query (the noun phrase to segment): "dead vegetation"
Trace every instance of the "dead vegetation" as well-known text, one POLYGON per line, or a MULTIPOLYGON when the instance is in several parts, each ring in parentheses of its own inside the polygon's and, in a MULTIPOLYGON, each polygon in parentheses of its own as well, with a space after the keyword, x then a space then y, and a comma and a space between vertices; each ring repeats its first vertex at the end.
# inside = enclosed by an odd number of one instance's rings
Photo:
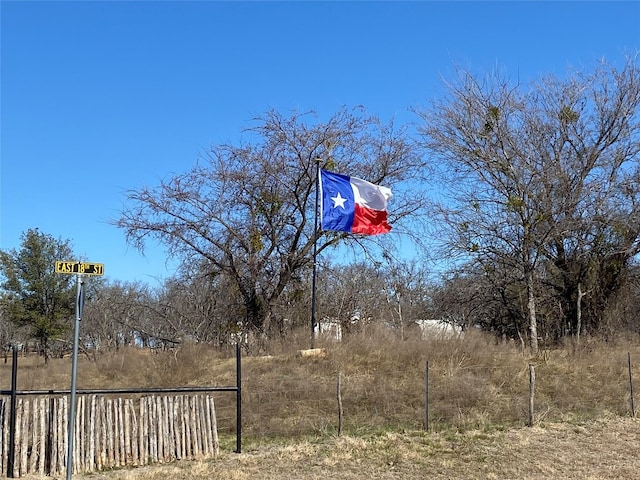
MULTIPOLYGON (((627 357, 640 363, 640 343, 637 338, 603 341, 585 338, 579 348, 553 349, 533 358, 512 346, 497 344, 494 339, 480 334, 466 334, 463 339, 399 341, 386 332, 370 332, 338 343, 318 341, 326 356, 300 357, 298 351, 309 347, 304 333, 270 345, 270 356, 243 356, 243 454, 235 454, 233 395, 220 396, 216 403, 221 428, 222 454, 216 459, 106 472, 98 475, 116 479, 193 478, 259 479, 296 478, 307 480, 319 478, 357 479, 365 475, 378 479, 457 478, 632 478, 640 465, 640 447, 637 442, 638 425, 630 411, 627 357), (536 368, 535 427, 527 427, 528 374, 530 364, 536 368), (340 371, 344 420, 343 436, 337 436, 338 409, 335 389, 340 371), (425 432, 425 370, 429 365, 429 432, 425 432)), ((78 371, 78 388, 220 385, 235 385, 235 352, 214 350, 203 346, 191 346, 180 350, 149 355, 133 349, 98 355, 94 361, 82 357, 78 371)), ((69 387, 69 359, 54 359, 47 366, 40 358, 20 358, 19 389, 61 389, 69 387)), ((0 366, 4 379, 9 379, 10 362, 0 366)))

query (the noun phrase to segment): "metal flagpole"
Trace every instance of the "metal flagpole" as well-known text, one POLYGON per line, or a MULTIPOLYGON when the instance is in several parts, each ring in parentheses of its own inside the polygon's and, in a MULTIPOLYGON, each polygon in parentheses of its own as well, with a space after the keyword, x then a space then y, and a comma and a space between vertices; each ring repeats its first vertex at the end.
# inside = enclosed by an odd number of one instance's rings
POLYGON ((311 313, 311 348, 315 348, 316 304, 316 286, 317 264, 316 260, 317 254, 317 239, 318 225, 319 195, 320 169, 321 158, 316 156, 315 163, 316 161, 315 198, 314 232, 313 235, 313 261, 312 284, 311 313))

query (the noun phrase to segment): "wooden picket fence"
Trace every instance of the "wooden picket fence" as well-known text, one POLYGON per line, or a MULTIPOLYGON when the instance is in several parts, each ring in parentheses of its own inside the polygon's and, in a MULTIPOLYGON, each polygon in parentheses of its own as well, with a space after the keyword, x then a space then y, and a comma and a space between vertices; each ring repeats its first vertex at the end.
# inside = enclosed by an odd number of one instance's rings
MULTIPOLYGON (((207 457, 218 455, 219 447, 214 400, 211 395, 198 394, 194 395, 154 395, 135 398, 117 398, 101 395, 79 395, 77 399, 73 448, 73 473, 87 472, 120 467, 207 457)), ((42 396, 29 398, 18 398, 16 403, 13 472, 15 477, 31 474, 59 475, 66 471, 66 459, 68 444, 68 396, 42 396)), ((9 430, 10 404, 9 397, 0 397, 0 451, 1 474, 6 475, 9 458, 9 430)))

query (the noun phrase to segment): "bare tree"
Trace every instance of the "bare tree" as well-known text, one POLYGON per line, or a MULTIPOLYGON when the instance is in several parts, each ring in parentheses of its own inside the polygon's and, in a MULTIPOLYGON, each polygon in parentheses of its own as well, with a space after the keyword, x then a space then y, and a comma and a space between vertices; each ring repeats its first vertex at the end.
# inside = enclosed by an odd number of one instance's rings
POLYGON ((549 160, 545 165, 549 171, 540 205, 541 215, 554 226, 545 253, 551 263, 554 285, 567 315, 566 330, 578 339, 585 325, 583 310, 591 328, 597 328, 604 311, 628 274, 630 262, 640 249, 640 68, 630 60, 623 69, 617 70, 603 63, 592 74, 578 74, 568 83, 552 78, 546 79, 541 104, 543 114, 556 120, 554 129, 546 129, 539 139, 540 146, 547 145, 542 152, 549 160))
POLYGON ((582 288, 584 275, 571 260, 586 259, 585 265, 591 264, 595 258, 608 264, 608 255, 622 256, 627 260, 638 252, 640 172, 638 165, 638 106, 640 102, 640 76, 635 60, 629 60, 621 71, 603 63, 593 74, 569 71, 565 80, 551 77, 531 85, 514 84, 496 74, 481 82, 468 72, 460 70, 457 82, 448 84, 448 96, 418 113, 424 121, 420 131, 425 145, 441 162, 440 181, 445 193, 437 209, 449 253, 461 254, 464 261, 475 260, 489 272, 497 265, 517 273, 526 286, 530 346, 535 353, 538 349, 538 326, 536 304, 539 266, 550 259, 566 278, 564 284, 582 288), (567 250, 572 251, 572 259, 566 255, 567 250))
POLYGON ((364 330, 367 324, 381 323, 392 320, 393 312, 388 306, 386 299, 385 276, 379 265, 373 264, 369 261, 345 265, 327 265, 321 271, 318 278, 318 297, 319 309, 324 317, 340 323, 344 334, 352 334, 364 330))
MULTIPOLYGON (((288 118, 274 111, 256 119, 257 125, 246 132, 251 142, 241 145, 214 145, 206 158, 186 173, 176 175, 154 188, 145 187, 128 193, 129 205, 114 223, 125 230, 128 240, 142 250, 146 239, 155 238, 167 246, 169 253, 182 259, 186 265, 206 265, 206 275, 225 275, 233 284, 243 306, 246 328, 267 335, 271 329, 273 308, 285 290, 311 266, 313 246, 316 236, 314 230, 316 158, 321 158, 323 167, 346 173, 394 188, 405 181, 417 179, 426 172, 424 162, 404 129, 397 129, 391 124, 386 125, 358 110, 341 110, 326 121, 318 121, 314 114, 293 114, 288 118)), ((399 236, 406 224, 423 212, 424 198, 419 191, 409 197, 395 196, 389 218, 399 236)), ((350 241, 366 246, 371 240, 339 233, 318 232, 317 253, 331 246, 350 241)))
POLYGON ((157 302, 153 294, 147 285, 136 282, 100 282, 96 283, 92 282, 89 286, 88 301, 83 315, 82 338, 85 345, 96 351, 103 349, 116 349, 126 346, 135 346, 141 333, 145 333, 150 329, 155 329, 155 316, 149 314, 157 302))
POLYGON ((239 318, 241 307, 238 303, 238 296, 235 292, 235 286, 225 275, 203 275, 197 270, 189 272, 184 271, 178 276, 165 282, 162 291, 158 296, 158 306, 162 312, 157 321, 163 324, 166 337, 172 337, 182 341, 188 337, 191 341, 221 345, 228 344, 234 340, 239 332, 239 318))
MULTIPOLYGON (((398 331, 400 338, 406 339, 407 335, 405 330, 407 326, 415 325, 415 320, 434 318, 433 313, 432 295, 434 291, 434 287, 430 278, 430 272, 426 264, 415 259, 405 260, 396 258, 387 253, 383 255, 385 261, 384 276, 384 294, 390 310, 387 320, 398 331)), ((453 323, 459 323, 450 317, 444 319, 453 323)))

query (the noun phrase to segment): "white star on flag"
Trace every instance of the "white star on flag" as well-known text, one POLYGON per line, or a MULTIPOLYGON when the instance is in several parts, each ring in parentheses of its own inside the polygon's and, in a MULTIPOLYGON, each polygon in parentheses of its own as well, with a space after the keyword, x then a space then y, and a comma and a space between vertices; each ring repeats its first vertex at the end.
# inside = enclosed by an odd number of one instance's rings
POLYGON ((342 197, 341 196, 340 192, 339 191, 335 197, 330 197, 333 202, 333 208, 337 208, 338 206, 344 209, 345 209, 344 203, 348 200, 342 197))

